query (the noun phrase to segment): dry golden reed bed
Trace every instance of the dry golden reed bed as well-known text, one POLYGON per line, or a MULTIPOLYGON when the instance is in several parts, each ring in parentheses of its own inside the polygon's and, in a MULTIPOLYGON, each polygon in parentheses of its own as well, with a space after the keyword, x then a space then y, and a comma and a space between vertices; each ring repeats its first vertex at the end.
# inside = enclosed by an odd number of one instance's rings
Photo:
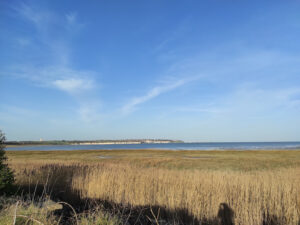
POLYGON ((92 152, 62 153, 56 152, 50 153, 32 152, 22 153, 12 152, 8 153, 11 165, 16 171, 18 183, 22 185, 36 184, 57 186, 62 189, 68 185, 83 198, 99 199, 136 206, 153 205, 167 208, 174 211, 179 210, 187 210, 189 214, 201 221, 211 221, 214 225, 213 218, 217 217, 221 203, 226 203, 234 212, 232 220, 237 225, 248 225, 275 224, 298 225, 300 221, 300 151, 287 151, 253 152, 249 153, 241 152, 215 152, 209 153, 150 151, 135 151, 128 152, 94 151, 92 152), (63 160, 60 154, 69 154, 68 160, 63 160), (219 166, 215 165, 222 160, 228 160, 219 166), (205 168, 197 164, 206 164, 205 168), (94 158, 100 154, 102 158, 94 158), (103 158, 104 154, 110 158, 103 158), (52 155, 52 160, 48 154, 52 155))

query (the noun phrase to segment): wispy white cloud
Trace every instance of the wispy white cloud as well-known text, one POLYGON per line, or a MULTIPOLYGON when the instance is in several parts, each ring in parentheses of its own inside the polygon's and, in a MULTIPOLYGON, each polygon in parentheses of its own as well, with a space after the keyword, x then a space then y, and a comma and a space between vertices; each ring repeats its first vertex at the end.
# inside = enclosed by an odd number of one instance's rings
POLYGON ((184 106, 186 107, 179 107, 174 110, 176 112, 186 112, 190 113, 188 112, 197 113, 222 113, 223 111, 219 109, 219 108, 215 106, 215 107, 206 106, 200 107, 188 106, 184 106))
POLYGON ((30 5, 23 2, 20 4, 14 6, 16 7, 12 8, 21 16, 28 21, 35 25, 38 29, 42 30, 46 28, 49 24, 49 23, 53 21, 55 17, 52 15, 54 14, 47 10, 43 10, 40 8, 36 8, 31 5, 30 5))
POLYGON ((156 86, 151 89, 144 95, 132 98, 131 100, 122 107, 122 112, 125 114, 129 113, 133 111, 134 111, 137 106, 146 102, 152 99, 157 97, 162 94, 173 90, 182 86, 187 83, 192 81, 196 79, 194 78, 186 78, 184 79, 179 79, 175 81, 156 86))
POLYGON ((69 12, 71 13, 67 13, 65 16, 66 18, 68 23, 70 24, 74 24, 76 21, 77 17, 77 13, 75 12, 69 12))
POLYGON ((15 115, 17 115, 22 117, 23 116, 27 116, 25 117, 29 116, 33 117, 39 115, 33 110, 29 109, 13 105, 3 105, 3 104, 0 106, 1 112, 5 112, 15 115))
POLYGON ((78 112, 82 121, 90 123, 91 122, 93 122, 98 121, 102 119, 102 115, 99 112, 99 107, 100 109, 99 102, 97 101, 92 101, 87 102, 82 102, 79 107, 78 112))
POLYGON ((71 94, 76 90, 81 91, 87 91, 93 89, 95 86, 95 81, 93 78, 95 73, 91 71, 76 70, 66 67, 54 66, 42 67, 23 65, 14 65, 14 66, 4 73, 3 71, 2 74, 9 75, 13 76, 17 78, 22 78, 30 81, 34 84, 38 86, 48 87, 52 88, 56 88, 71 94))
MULTIPOLYGON (((292 88, 293 84, 289 83, 284 84, 285 79, 299 81, 298 75, 300 71, 297 66, 300 62, 300 55, 283 52, 278 50, 250 49, 245 46, 235 46, 230 54, 226 54, 229 50, 225 47, 196 55, 194 57, 188 56, 183 57, 182 60, 175 60, 169 67, 166 73, 184 77, 194 74, 201 74, 201 81, 195 86, 202 91, 194 90, 201 100, 197 100, 192 107, 185 107, 183 102, 178 102, 177 106, 170 106, 165 112, 171 114, 182 111, 187 112, 196 112, 210 114, 213 116, 229 115, 238 112, 237 114, 244 115, 254 114, 271 110, 294 110, 299 109, 299 101, 300 99, 298 91, 292 88), (209 102, 214 106, 212 107, 205 105, 209 102)), ((134 109, 135 105, 151 97, 150 91, 147 95, 132 100, 125 108, 134 109)))
MULTIPOLYGON (((200 54, 193 57, 188 57, 181 60, 177 60, 171 64, 165 74, 174 74, 180 78, 174 81, 168 82, 162 85, 158 85, 151 89, 143 95, 130 99, 122 108, 122 112, 126 114, 132 112, 140 105, 164 93, 172 90, 192 81, 202 80, 203 82, 212 86, 219 85, 223 83, 230 87, 229 90, 234 90, 236 85, 238 85, 244 82, 252 81, 265 82, 265 78, 274 70, 273 66, 280 66, 284 69, 284 66, 298 62, 300 58, 275 51, 253 50, 240 50, 235 54, 231 55, 224 59, 220 59, 220 52, 213 52, 206 54, 200 54), (267 71, 268 74, 261 74, 267 71)), ((202 111, 202 105, 198 105, 195 109, 202 111)), ((217 107, 215 110, 210 109, 206 111, 214 112, 218 111, 217 107)), ((223 95, 230 95, 230 91, 223 95)), ((274 76, 283 76, 274 73, 274 76)), ((225 96, 219 95, 219 99, 225 96)))
POLYGON ((261 116, 265 117, 283 113, 287 116, 287 113, 293 113, 300 112, 300 90, 298 87, 278 88, 264 88, 258 87, 254 84, 241 84, 241 85, 227 94, 221 97, 219 95, 218 99, 215 99, 216 109, 220 111, 219 116, 231 118, 249 118, 253 117, 260 118, 261 116))
POLYGON ((14 105, 1 104, 0 107, 0 123, 4 124, 15 123, 22 123, 24 120, 24 118, 28 118, 32 119, 35 118, 35 119, 39 117, 39 113, 38 113, 34 110, 18 106, 14 105))
POLYGON ((163 33, 163 36, 157 45, 153 48, 153 52, 158 53, 156 52, 160 52, 166 49, 168 45, 185 36, 186 34, 190 29, 189 23, 191 18, 189 17, 186 18, 178 23, 173 29, 167 30, 165 32, 161 32, 163 33))
POLYGON ((274 89, 265 88, 265 89, 253 87, 248 88, 243 86, 236 91, 231 99, 232 103, 237 102, 239 103, 235 105, 239 108, 245 110, 245 112, 248 110, 252 112, 263 112, 267 110, 272 111, 272 110, 277 111, 295 109, 300 106, 300 90, 298 87, 280 88, 272 88, 274 89))
POLYGON ((70 79, 59 79, 54 81, 53 84, 57 88, 72 94, 72 93, 87 90, 91 90, 89 89, 93 88, 93 84, 91 80, 78 79, 72 78, 68 78, 70 79))
POLYGON ((70 64, 72 51, 70 42, 68 42, 68 37, 72 36, 79 32, 84 26, 84 23, 78 19, 78 16, 76 12, 72 12, 65 14, 59 14, 48 9, 38 7, 30 4, 23 3, 21 4, 17 4, 14 8, 17 15, 21 19, 30 23, 35 28, 35 32, 33 35, 38 43, 34 43, 39 46, 41 50, 42 48, 44 52, 48 52, 47 56, 51 54, 53 59, 57 64, 61 64, 66 65, 70 64))
POLYGON ((72 12, 65 14, 65 18, 67 22, 66 25, 66 29, 67 27, 68 31, 73 33, 81 30, 85 25, 82 21, 79 21, 77 12, 72 12))
MULTIPOLYGON (((67 39, 82 27, 83 23, 79 20, 76 12, 72 12, 65 14, 59 14, 48 9, 39 7, 28 3, 20 3, 13 7, 14 11, 19 18, 30 23, 36 32, 32 35, 36 41, 35 45, 43 51, 37 52, 36 61, 28 63, 24 59, 24 62, 17 65, 10 65, 6 71, 2 71, 1 74, 11 75, 17 78, 25 79, 34 85, 42 87, 56 89, 64 92, 70 95, 77 101, 78 105, 77 111, 79 116, 85 120, 88 118, 93 118, 92 114, 96 114, 99 107, 93 108, 93 104, 87 104, 91 98, 95 99, 92 95, 94 89, 98 86, 95 79, 95 72, 76 68, 72 65, 72 45, 67 39), (37 56, 45 54, 45 58, 37 56)), ((27 40, 19 38, 17 41, 20 45, 28 45, 27 40)))
POLYGON ((48 67, 37 67, 27 66, 21 65, 23 66, 15 66, 12 70, 7 72, 6 74, 19 78, 23 78, 30 82, 34 85, 40 87, 50 88, 59 90, 71 96, 76 100, 78 104, 78 108, 75 110, 81 120, 85 122, 89 122, 97 120, 101 117, 99 111, 100 110, 99 103, 100 100, 94 97, 92 93, 98 86, 94 78, 95 73, 91 71, 86 71, 76 70, 66 67, 60 67, 56 66, 48 67))

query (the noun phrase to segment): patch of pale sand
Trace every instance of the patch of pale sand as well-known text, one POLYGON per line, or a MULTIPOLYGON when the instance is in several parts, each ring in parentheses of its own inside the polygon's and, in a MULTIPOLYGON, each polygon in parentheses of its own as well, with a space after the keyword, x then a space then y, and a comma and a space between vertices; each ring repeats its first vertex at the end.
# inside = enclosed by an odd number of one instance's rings
POLYGON ((191 159, 205 159, 216 158, 212 156, 186 156, 182 158, 191 159))
POLYGON ((114 158, 113 156, 97 156, 97 158, 103 159, 107 159, 114 158))

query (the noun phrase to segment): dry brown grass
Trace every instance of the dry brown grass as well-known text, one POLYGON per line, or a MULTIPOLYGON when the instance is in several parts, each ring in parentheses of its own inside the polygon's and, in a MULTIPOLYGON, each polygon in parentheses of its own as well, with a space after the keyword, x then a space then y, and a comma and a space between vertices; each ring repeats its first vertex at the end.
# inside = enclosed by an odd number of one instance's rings
POLYGON ((34 153, 22 152, 18 156, 18 152, 8 153, 11 165, 16 171, 19 184, 48 184, 65 186, 69 185, 72 190, 79 192, 82 198, 96 198, 135 206, 152 205, 160 206, 172 210, 185 210, 199 220, 208 220, 217 216, 221 203, 226 203, 234 212, 234 221, 236 225, 257 225, 265 223, 273 225, 277 224, 298 225, 300 218, 300 151, 248 152, 189 152, 141 151, 93 151, 91 152, 58 152, 34 153), (114 157, 103 159, 95 158, 100 155, 108 155, 114 157), (52 173, 53 177, 44 175, 52 173))
POLYGON ((132 167, 112 166, 107 166, 103 167, 91 167, 88 171, 74 177, 72 185, 75 189, 80 190, 83 197, 106 199, 112 201, 119 203, 126 203, 136 205, 155 205, 164 206, 169 209, 186 209, 193 215, 199 219, 215 217, 218 212, 220 203, 226 202, 235 212, 235 223, 252 225, 259 224, 263 221, 263 215, 271 215, 286 224, 298 224, 299 218, 299 185, 300 169, 290 169, 273 172, 259 172, 251 173, 211 171, 173 171, 162 169, 140 169, 132 167))

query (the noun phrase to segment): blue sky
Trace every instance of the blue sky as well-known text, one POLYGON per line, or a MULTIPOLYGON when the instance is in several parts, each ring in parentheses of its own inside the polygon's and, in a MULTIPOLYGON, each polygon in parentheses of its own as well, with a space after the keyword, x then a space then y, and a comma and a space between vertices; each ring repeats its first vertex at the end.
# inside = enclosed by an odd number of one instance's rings
POLYGON ((98 139, 157 138, 179 139, 189 141, 300 141, 300 1, 186 1, 162 0, 146 1, 40 1, 0 1, 0 127, 6 134, 8 140, 98 139))

